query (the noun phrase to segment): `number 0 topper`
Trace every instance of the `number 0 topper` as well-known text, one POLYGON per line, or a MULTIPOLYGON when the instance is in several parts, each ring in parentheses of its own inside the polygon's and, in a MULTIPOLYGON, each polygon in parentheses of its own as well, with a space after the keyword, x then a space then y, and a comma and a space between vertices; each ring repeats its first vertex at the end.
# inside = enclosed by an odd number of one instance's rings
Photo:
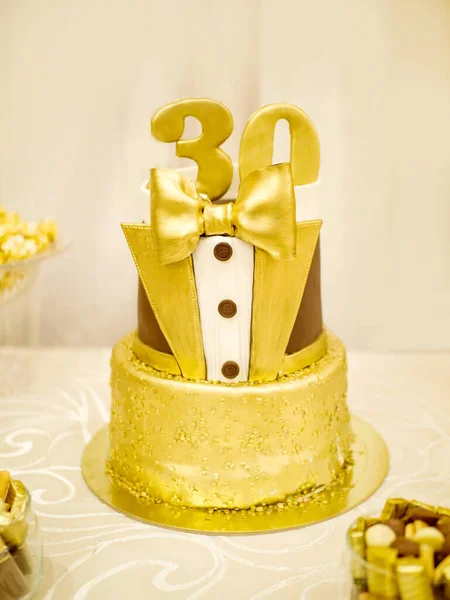
POLYGON ((278 121, 285 119, 288 123, 290 132, 291 168, 294 185, 298 186, 312 183, 317 180, 320 166, 320 146, 317 131, 306 113, 296 106, 284 103, 268 105, 260 109, 249 119, 242 135, 239 159, 239 171, 241 180, 251 172, 272 164, 275 128, 278 121))

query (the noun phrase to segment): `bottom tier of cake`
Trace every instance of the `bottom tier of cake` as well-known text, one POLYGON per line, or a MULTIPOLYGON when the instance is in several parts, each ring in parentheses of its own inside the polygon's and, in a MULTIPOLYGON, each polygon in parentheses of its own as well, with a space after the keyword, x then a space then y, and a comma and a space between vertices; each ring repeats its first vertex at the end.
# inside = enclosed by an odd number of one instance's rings
POLYGON ((331 333, 327 332, 327 354, 311 366, 268 383, 246 383, 228 384, 189 380, 157 371, 141 362, 134 354, 131 345, 133 333, 123 338, 114 347, 111 362, 112 406, 111 410, 109 472, 115 482, 143 500, 168 502, 172 504, 197 507, 240 508, 283 501, 286 496, 332 483, 349 459, 352 436, 346 400, 347 384, 347 370, 345 349, 341 341, 331 333))

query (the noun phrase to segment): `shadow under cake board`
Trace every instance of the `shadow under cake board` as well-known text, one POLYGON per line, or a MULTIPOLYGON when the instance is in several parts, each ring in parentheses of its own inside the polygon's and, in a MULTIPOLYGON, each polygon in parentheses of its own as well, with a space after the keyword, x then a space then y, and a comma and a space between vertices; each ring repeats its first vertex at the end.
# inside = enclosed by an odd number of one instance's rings
POLYGON ((114 509, 140 521, 155 525, 194 533, 209 534, 254 534, 280 531, 302 527, 324 521, 344 513, 365 501, 379 488, 388 473, 389 465, 389 455, 383 439, 370 424, 352 414, 351 423, 354 436, 353 451, 353 466, 346 472, 343 484, 315 493, 299 506, 288 506, 283 502, 284 506, 280 511, 275 504, 272 511, 266 507, 261 511, 212 509, 182 507, 164 504, 146 504, 113 483, 106 473, 106 466, 109 450, 109 425, 105 426, 93 437, 84 450, 82 458, 82 473, 87 484, 93 493, 102 501, 114 509))

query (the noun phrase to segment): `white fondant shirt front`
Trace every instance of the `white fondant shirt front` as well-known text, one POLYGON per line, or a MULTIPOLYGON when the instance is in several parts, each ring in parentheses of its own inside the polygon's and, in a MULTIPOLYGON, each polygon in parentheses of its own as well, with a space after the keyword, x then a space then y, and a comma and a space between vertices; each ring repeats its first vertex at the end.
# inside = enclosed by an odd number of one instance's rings
POLYGON ((248 380, 249 366, 254 258, 254 247, 236 237, 218 236, 200 238, 197 248, 193 254, 193 258, 204 350, 207 369, 207 379, 211 381, 235 382, 248 380), (232 300, 237 306, 237 314, 230 318, 225 318, 219 313, 218 306, 222 300, 232 300), (215 245, 225 241, 234 251, 227 261, 219 261, 214 254, 215 245), (235 361, 239 366, 239 375, 231 380, 222 375, 222 366, 228 361, 235 361))

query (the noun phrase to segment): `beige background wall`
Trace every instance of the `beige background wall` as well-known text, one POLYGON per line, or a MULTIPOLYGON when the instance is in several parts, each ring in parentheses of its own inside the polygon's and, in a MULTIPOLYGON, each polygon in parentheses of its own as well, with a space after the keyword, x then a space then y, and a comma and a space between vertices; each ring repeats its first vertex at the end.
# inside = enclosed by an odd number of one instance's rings
MULTIPOLYGON (((223 101, 235 115, 235 136, 224 146, 235 159, 243 125, 254 110, 269 102, 286 101, 298 104, 314 119, 322 142, 320 209, 324 217, 323 248, 325 321, 353 348, 394 349, 438 349, 450 347, 450 4, 449 0, 315 0, 229 0, 225 2, 166 0, 0 0, 0 203, 29 217, 54 216, 74 244, 70 254, 46 266, 43 279, 42 341, 48 344, 109 344, 134 325, 135 271, 118 223, 138 219, 147 206, 138 189, 150 166, 178 165, 173 148, 151 140, 148 121, 155 108, 183 96, 209 96, 223 101)), ((285 145, 280 134, 276 158, 286 157, 285 145)))

